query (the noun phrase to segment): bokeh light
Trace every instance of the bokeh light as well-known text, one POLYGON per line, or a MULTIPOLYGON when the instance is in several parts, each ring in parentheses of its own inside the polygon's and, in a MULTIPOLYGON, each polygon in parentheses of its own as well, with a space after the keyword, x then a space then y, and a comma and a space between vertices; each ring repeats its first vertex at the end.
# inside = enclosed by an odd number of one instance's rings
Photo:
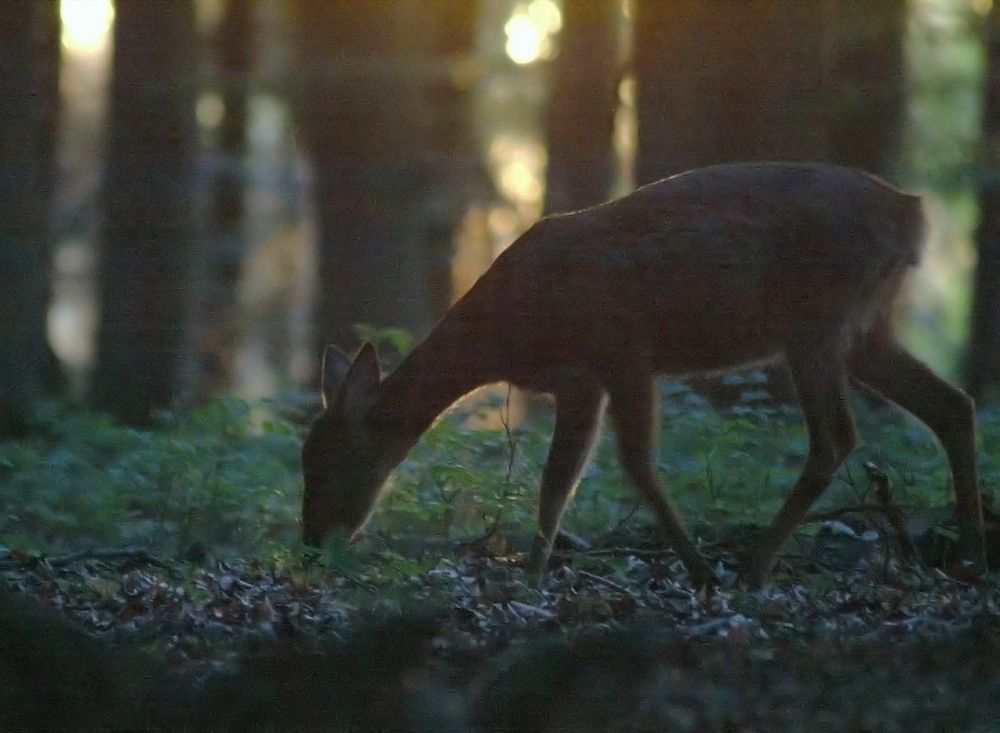
POLYGON ((114 8, 111 0, 61 0, 60 13, 62 24, 62 44, 67 50, 90 53, 98 52, 106 46, 114 18, 114 8))
POLYGON ((558 33, 562 23, 561 11, 553 0, 532 0, 532 2, 518 4, 504 27, 506 38, 505 50, 510 59, 516 63, 523 65, 550 58, 554 55, 553 36, 558 33))

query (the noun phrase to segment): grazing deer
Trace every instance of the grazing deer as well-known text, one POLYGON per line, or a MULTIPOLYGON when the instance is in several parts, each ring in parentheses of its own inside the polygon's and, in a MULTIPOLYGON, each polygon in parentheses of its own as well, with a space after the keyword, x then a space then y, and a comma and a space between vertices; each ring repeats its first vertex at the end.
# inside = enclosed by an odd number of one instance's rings
POLYGON ((322 368, 323 413, 312 427, 303 447, 305 543, 318 544, 327 533, 340 528, 356 534, 370 516, 385 480, 438 415, 463 395, 488 382, 507 381, 525 389, 552 393, 556 401, 555 429, 541 484, 538 533, 528 568, 542 577, 563 514, 593 448, 606 401, 613 421, 623 467, 698 586, 716 578, 661 490, 654 463, 658 415, 654 376, 705 374, 783 358, 794 381, 810 439, 803 471, 762 541, 746 580, 755 587, 764 581, 778 552, 857 443, 848 390, 851 381, 913 413, 937 435, 947 453, 954 481, 963 555, 985 566, 982 521, 974 443, 975 417, 972 401, 907 352, 892 338, 891 311, 905 274, 919 259, 925 229, 920 199, 862 172, 827 164, 741 163, 697 169, 648 185, 623 198, 580 211, 541 219, 512 244, 391 375, 382 380, 375 349, 366 343, 352 362, 336 348, 327 347, 322 368))

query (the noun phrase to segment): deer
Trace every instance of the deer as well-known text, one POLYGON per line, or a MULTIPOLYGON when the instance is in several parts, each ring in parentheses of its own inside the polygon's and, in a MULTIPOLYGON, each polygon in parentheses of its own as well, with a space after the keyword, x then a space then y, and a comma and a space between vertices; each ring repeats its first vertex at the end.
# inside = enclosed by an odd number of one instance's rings
POLYGON ((657 376, 709 375, 752 365, 783 362, 790 372, 808 435, 808 451, 798 479, 755 550, 743 579, 753 588, 764 584, 779 553, 858 442, 849 398, 852 384, 909 412, 934 433, 947 454, 956 501, 960 555, 985 570, 983 520, 974 441, 976 417, 972 400, 907 351, 894 336, 893 313, 906 273, 918 264, 926 233, 921 199, 863 171, 828 163, 726 163, 688 171, 641 187, 626 196, 587 209, 542 218, 516 239, 384 380, 375 348, 365 342, 352 360, 334 346, 326 347, 321 365, 322 410, 303 443, 303 542, 318 546, 328 534, 342 529, 356 540, 373 511, 389 475, 439 415, 460 398, 483 385, 502 381, 555 398, 555 427, 541 479, 537 532, 525 567, 532 578, 543 579, 561 521, 595 445, 605 410, 613 422, 620 464, 697 588, 718 583, 717 575, 687 533, 678 513, 664 494, 654 462, 658 433, 657 376))

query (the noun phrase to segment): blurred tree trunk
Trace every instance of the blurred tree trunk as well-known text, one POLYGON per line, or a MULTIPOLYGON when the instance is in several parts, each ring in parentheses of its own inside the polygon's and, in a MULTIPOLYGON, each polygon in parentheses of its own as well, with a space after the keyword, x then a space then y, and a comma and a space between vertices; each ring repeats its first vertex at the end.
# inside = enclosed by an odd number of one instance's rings
POLYGON ((422 116, 424 123, 420 135, 424 149, 421 179, 425 182, 422 214, 429 310, 432 321, 440 318, 453 302, 452 271, 456 228, 473 200, 487 198, 492 191, 490 177, 482 163, 474 132, 473 111, 473 90, 480 74, 476 51, 476 31, 480 7, 478 0, 425 0, 421 7, 409 9, 418 13, 411 21, 429 26, 423 38, 425 46, 421 53, 428 54, 431 66, 422 94, 425 106, 422 116))
POLYGON ((970 343, 966 372, 968 387, 975 398, 996 398, 1000 383, 1000 8, 995 2, 986 23, 987 66, 983 128, 983 149, 980 182, 980 221, 977 233, 978 261, 975 276, 970 343))
POLYGON ((231 384, 231 369, 239 337, 236 292, 246 247, 244 227, 244 193, 246 181, 246 133, 250 83, 255 48, 253 7, 250 0, 229 0, 214 39, 214 60, 220 82, 219 90, 223 106, 223 116, 216 132, 216 164, 211 194, 210 224, 212 241, 207 260, 207 283, 202 304, 198 339, 202 394, 211 394, 227 389, 231 384))
POLYGON ((829 148, 825 157, 832 162, 856 167, 886 176, 892 173, 900 152, 906 98, 904 41, 907 18, 907 0, 856 0, 838 4, 828 17, 832 24, 832 42, 829 76, 831 82, 829 148))
POLYGON ((192 289, 190 260, 193 254, 193 165, 196 137, 194 118, 196 40, 193 4, 187 0, 129 0, 116 4, 106 180, 103 195, 104 225, 99 277, 101 312, 96 370, 92 392, 93 403, 131 424, 148 424, 152 409, 169 405, 177 392, 182 358, 190 326, 192 289))
POLYGON ((560 52, 554 64, 554 76, 547 123, 548 168, 545 212, 567 211, 600 203, 609 197, 614 181, 613 128, 618 86, 622 69, 619 28, 621 11, 621 0, 565 0, 563 7, 563 25, 560 35, 560 52))
POLYGON ((830 109, 826 70, 831 49, 827 3, 796 0, 757 0, 725 4, 724 13, 718 3, 701 0, 675 0, 668 2, 641 0, 636 3, 635 62, 639 135, 636 180, 642 184, 683 170, 715 163, 758 159, 818 159, 824 157, 830 109))
POLYGON ((636 64, 639 124, 638 181, 642 183, 694 167, 737 160, 826 160, 886 173, 892 165, 901 128, 904 91, 904 63, 902 43, 906 17, 906 0, 861 0, 849 3, 826 0, 753 0, 728 4, 722 13, 717 3, 702 0, 640 1, 636 2, 636 64))
POLYGON ((438 152, 463 147, 466 123, 460 95, 449 91, 442 109, 442 83, 450 67, 449 54, 472 46, 472 22, 477 4, 468 0, 437 0, 415 3, 386 0, 298 0, 296 6, 303 74, 296 99, 299 124, 313 164, 320 245, 316 336, 317 346, 331 341, 350 348, 358 343, 353 324, 402 327, 420 333, 430 325, 429 280, 426 245, 428 189, 439 183, 440 168, 429 164, 438 152), (457 114, 455 132, 440 133, 442 115, 457 114))
POLYGON ((0 97, 4 101, 0 118, 0 345, 0 436, 23 430, 34 400, 43 395, 56 367, 46 339, 46 318, 50 292, 51 235, 50 219, 54 174, 54 156, 58 106, 59 44, 60 27, 58 2, 46 0, 6 0, 0 4, 0 97))

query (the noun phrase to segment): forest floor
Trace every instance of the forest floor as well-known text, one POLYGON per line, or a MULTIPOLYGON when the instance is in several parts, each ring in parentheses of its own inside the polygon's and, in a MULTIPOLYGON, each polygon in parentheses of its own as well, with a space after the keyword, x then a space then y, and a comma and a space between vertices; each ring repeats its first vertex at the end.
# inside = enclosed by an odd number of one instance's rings
POLYGON ((8 597, 0 624, 0 674, 17 700, 3 722, 40 719, 39 728, 243 729, 589 731, 1000 731, 1000 584, 996 575, 978 576, 961 564, 925 570, 895 558, 896 549, 857 528, 861 518, 846 514, 787 548, 770 585, 755 593, 741 589, 734 569, 755 533, 738 529, 704 548, 721 574, 722 586, 711 592, 689 588, 683 567, 671 553, 656 549, 651 535, 616 538, 614 547, 559 551, 541 588, 525 585, 517 554, 498 554, 497 539, 428 550, 440 560, 406 578, 380 576, 379 563, 402 561, 386 549, 372 548, 352 571, 305 567, 281 574, 250 563, 204 559, 170 564, 139 550, 93 551, 46 557, 8 551, 0 556, 0 576, 6 588, 38 598, 110 645, 87 662, 85 637, 32 606, 22 609, 8 597), (63 690, 95 674, 103 681, 99 693, 79 699, 63 690), (41 694, 47 702, 36 710, 24 702, 41 694), (46 623, 55 624, 47 634, 24 633, 46 623))
MULTIPOLYGON (((505 409, 504 401, 450 414, 428 431, 399 469, 358 545, 334 538, 318 551, 302 547, 300 449, 313 404, 250 405, 223 398, 186 413, 163 412, 154 428, 139 430, 61 404, 46 408, 26 439, 0 443, 0 730, 686 731, 1000 731, 1000 573, 978 574, 953 558, 952 494, 946 459, 928 430, 892 411, 855 403, 863 440, 798 534, 784 549, 766 588, 751 592, 740 584, 740 571, 798 475, 808 444, 797 410, 754 400, 718 411, 688 389, 665 383, 658 469, 722 582, 711 592, 690 587, 684 567, 664 544, 618 468, 613 435, 604 434, 563 525, 590 540, 559 545, 540 588, 525 583, 522 565, 535 519, 538 483, 552 431, 544 417, 507 430, 475 426, 480 413, 505 409)), ((990 568, 1000 568, 1000 524, 992 494, 1000 488, 1000 409, 980 410, 977 439, 990 568)))

